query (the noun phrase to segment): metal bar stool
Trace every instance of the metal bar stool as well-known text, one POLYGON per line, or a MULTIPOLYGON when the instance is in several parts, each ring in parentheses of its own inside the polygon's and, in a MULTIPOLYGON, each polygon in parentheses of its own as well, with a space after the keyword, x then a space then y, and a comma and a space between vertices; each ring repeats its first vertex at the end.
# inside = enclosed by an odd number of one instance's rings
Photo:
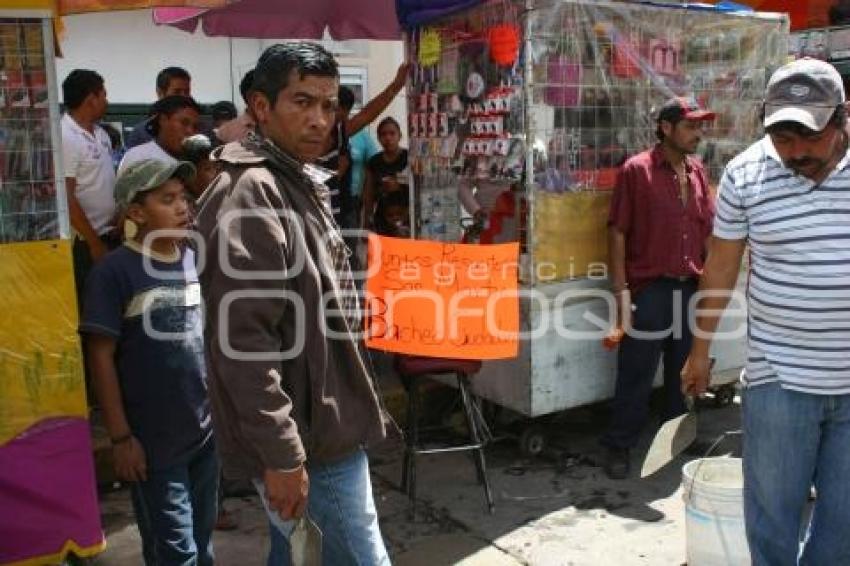
POLYGON ((476 468, 478 481, 483 487, 489 512, 493 514, 494 504, 490 485, 487 478, 485 458, 483 448, 486 443, 486 426, 474 403, 473 396, 469 388, 469 378, 480 370, 482 363, 476 360, 462 360, 420 357, 414 356, 396 356, 395 365, 397 372, 409 382, 407 420, 405 439, 406 444, 400 488, 409 495, 411 515, 415 516, 416 474, 416 459, 417 455, 464 451, 471 451, 476 468), (419 384, 420 378, 430 374, 452 374, 456 376, 459 394, 469 433, 469 443, 438 448, 424 448, 420 446, 419 431, 419 384))

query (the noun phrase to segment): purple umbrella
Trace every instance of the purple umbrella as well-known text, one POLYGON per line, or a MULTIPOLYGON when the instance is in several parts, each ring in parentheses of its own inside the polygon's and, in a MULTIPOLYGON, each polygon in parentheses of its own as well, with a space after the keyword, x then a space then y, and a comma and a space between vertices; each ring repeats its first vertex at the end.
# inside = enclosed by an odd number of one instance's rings
POLYGON ((280 38, 321 39, 326 26, 334 40, 362 39, 396 40, 401 38, 401 31, 396 16, 394 0, 241 0, 222 8, 212 9, 178 8, 162 8, 154 10, 154 22, 161 25, 170 25, 191 33, 195 31, 199 22, 206 35, 251 38, 280 38))

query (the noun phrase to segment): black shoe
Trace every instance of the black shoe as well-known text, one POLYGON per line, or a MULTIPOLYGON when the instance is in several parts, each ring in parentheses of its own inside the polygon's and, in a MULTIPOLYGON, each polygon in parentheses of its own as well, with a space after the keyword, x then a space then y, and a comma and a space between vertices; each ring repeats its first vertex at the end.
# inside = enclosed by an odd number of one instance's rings
POLYGON ((609 478, 615 480, 622 480, 628 478, 630 471, 630 461, 628 449, 618 448, 607 448, 604 466, 604 471, 609 478))

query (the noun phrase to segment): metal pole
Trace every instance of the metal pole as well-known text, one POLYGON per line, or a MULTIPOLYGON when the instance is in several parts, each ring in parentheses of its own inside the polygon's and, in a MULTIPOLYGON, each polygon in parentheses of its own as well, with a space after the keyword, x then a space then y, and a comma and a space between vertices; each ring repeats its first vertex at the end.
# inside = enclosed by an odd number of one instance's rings
MULTIPOLYGON (((533 0, 525 0, 525 5, 523 29, 524 40, 523 91, 523 108, 525 132, 525 174, 524 189, 527 205, 525 242, 526 240, 527 274, 528 286, 534 288, 536 281, 534 265, 534 232, 535 224, 534 220, 535 204, 534 175, 534 152, 535 126, 531 109, 533 98, 533 64, 532 57, 533 41, 531 35, 531 12, 535 9, 533 0)), ((521 207, 517 206, 517 217, 520 218, 521 207)))
POLYGON ((65 174, 62 156, 62 138, 61 134, 58 92, 58 83, 56 72, 53 21, 48 15, 42 21, 42 34, 45 63, 46 85, 48 96, 48 102, 51 144, 53 154, 54 184, 56 197, 59 237, 63 239, 71 238, 71 231, 65 181, 65 174))

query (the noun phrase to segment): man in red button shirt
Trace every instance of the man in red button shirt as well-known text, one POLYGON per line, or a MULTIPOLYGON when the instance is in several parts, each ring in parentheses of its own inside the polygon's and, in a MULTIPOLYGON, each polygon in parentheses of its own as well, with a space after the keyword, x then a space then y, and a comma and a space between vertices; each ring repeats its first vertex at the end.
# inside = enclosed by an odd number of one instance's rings
POLYGON ((686 409, 680 386, 680 372, 690 349, 692 336, 688 323, 688 305, 701 275, 714 213, 714 207, 704 166, 693 156, 702 138, 704 123, 714 119, 715 114, 700 107, 694 99, 677 97, 666 101, 657 114, 657 143, 653 148, 629 158, 619 172, 609 214, 609 238, 610 276, 618 306, 618 323, 626 332, 619 347, 617 381, 611 420, 602 442, 607 449, 605 472, 614 480, 629 476, 629 451, 636 443, 647 416, 652 383, 663 355, 665 419, 684 413, 686 409))

